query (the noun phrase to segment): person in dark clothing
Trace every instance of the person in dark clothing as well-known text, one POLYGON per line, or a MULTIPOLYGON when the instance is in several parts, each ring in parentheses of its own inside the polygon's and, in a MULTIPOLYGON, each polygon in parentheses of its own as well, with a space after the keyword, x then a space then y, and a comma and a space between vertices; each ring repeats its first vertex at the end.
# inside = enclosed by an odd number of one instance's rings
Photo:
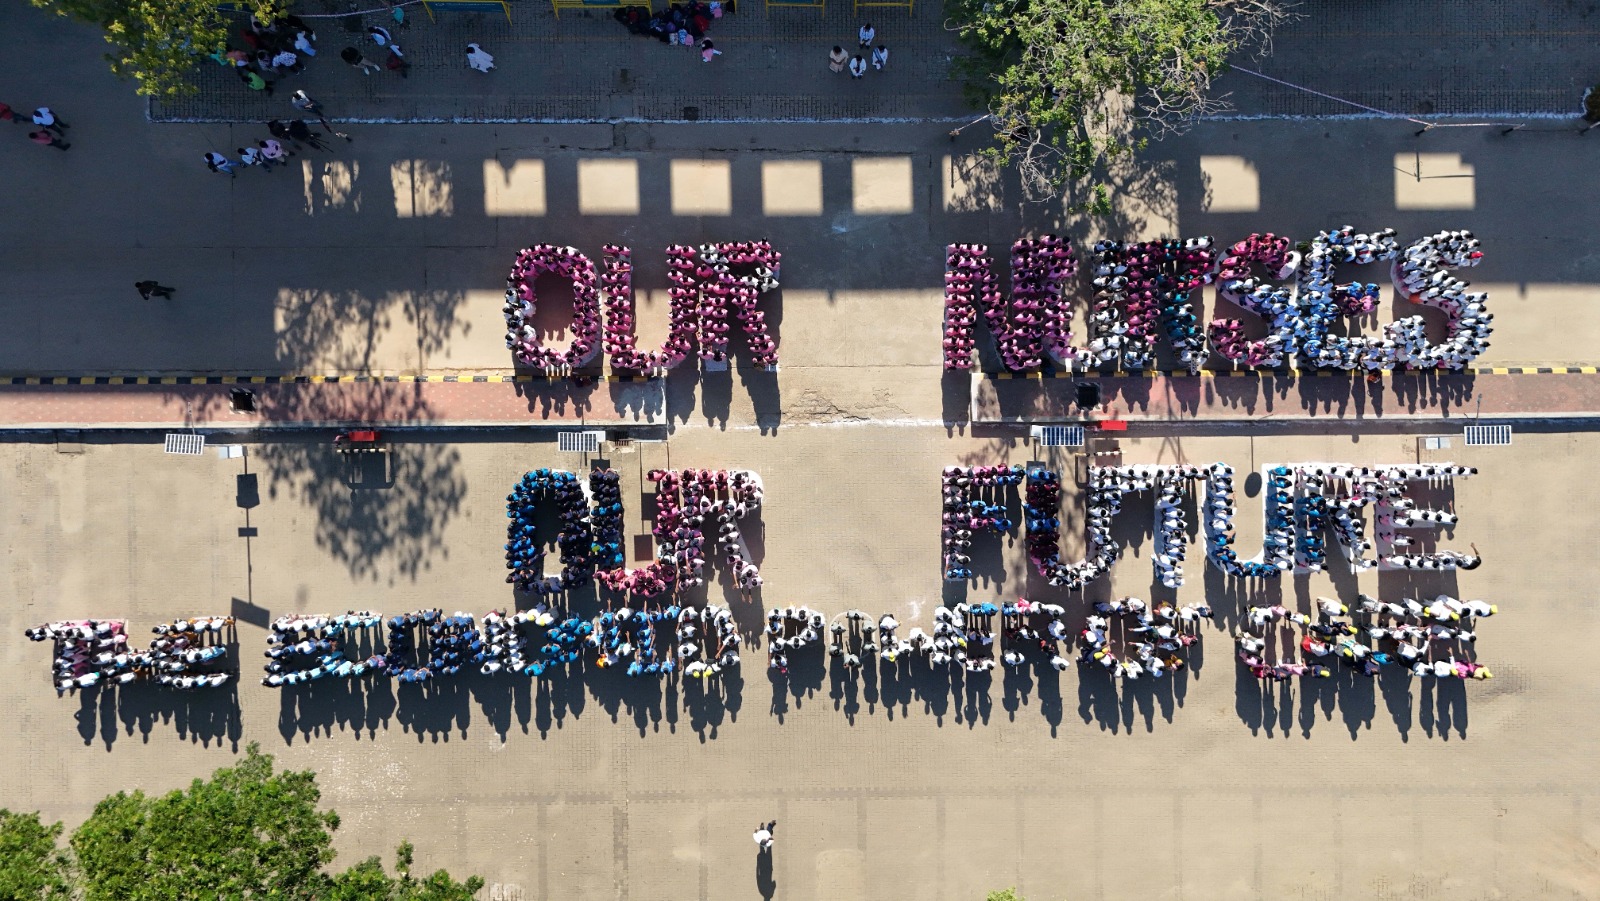
POLYGON ((175 288, 164 286, 153 280, 136 281, 135 286, 142 298, 147 300, 153 297, 172 298, 175 288))

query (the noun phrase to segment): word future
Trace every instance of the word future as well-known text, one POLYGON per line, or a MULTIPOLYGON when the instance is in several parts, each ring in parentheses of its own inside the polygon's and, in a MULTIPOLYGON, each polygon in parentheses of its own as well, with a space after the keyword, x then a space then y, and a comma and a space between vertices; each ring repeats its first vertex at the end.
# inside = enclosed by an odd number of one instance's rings
POLYGON ((1487 294, 1471 292, 1447 270, 1475 266, 1483 255, 1470 231, 1447 231, 1423 237, 1402 248, 1391 228, 1361 234, 1346 226, 1321 233, 1297 250, 1286 237, 1258 233, 1223 250, 1210 237, 1130 243, 1100 240, 1092 247, 1089 341, 1078 347, 1071 332, 1079 255, 1069 240, 1053 236, 1016 241, 1010 251, 1011 292, 1008 300, 985 245, 955 244, 947 247, 943 357, 946 370, 967 370, 972 364, 980 315, 993 337, 1002 364, 1013 373, 1037 370, 1050 362, 1087 368, 1151 369, 1158 341, 1164 337, 1181 366, 1197 373, 1213 353, 1237 365, 1278 367, 1296 359, 1305 367, 1350 370, 1430 369, 1461 370, 1489 346, 1492 317, 1486 310, 1487 294), (1401 298, 1443 314, 1445 339, 1432 344, 1422 315, 1411 315, 1385 325, 1380 338, 1333 334, 1341 320, 1375 315, 1385 283, 1392 283, 1401 298), (1219 299, 1264 321, 1265 338, 1247 338, 1245 322, 1221 315, 1203 327, 1198 307, 1202 286, 1216 282, 1219 299), (1366 282, 1336 283, 1356 266, 1381 266, 1366 282))
POLYGON ((1476 475, 1477 469, 1447 463, 1362 466, 1314 462, 1264 467, 1265 535, 1261 552, 1247 558, 1240 556, 1234 528, 1234 471, 1231 466, 1147 465, 1090 468, 1088 477, 1085 560, 1069 563, 1061 560, 1060 478, 1053 470, 1012 467, 946 467, 943 476, 943 574, 947 581, 972 579, 968 554, 975 534, 1012 532, 1014 524, 1005 517, 1002 490, 1025 480, 1023 517, 1030 563, 1050 584, 1076 590, 1108 573, 1119 553, 1110 531, 1126 495, 1147 492, 1153 497, 1156 527, 1152 565, 1159 581, 1168 588, 1182 585, 1187 533, 1183 496, 1203 481, 1206 495, 1200 506, 1207 561, 1232 577, 1275 578, 1286 572, 1319 573, 1329 565, 1328 531, 1350 570, 1473 569, 1480 565, 1477 556, 1445 550, 1412 554, 1415 533, 1456 523, 1455 513, 1421 508, 1410 495, 1419 482, 1445 488, 1453 479, 1476 475), (1374 540, 1369 540, 1363 512, 1370 510, 1375 527, 1374 540))

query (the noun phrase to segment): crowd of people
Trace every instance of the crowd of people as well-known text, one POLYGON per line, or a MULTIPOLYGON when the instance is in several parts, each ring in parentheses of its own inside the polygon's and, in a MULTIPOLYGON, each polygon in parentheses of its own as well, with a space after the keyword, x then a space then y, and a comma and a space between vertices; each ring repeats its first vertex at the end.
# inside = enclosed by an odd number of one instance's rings
POLYGON ((1087 354, 1093 365, 1138 370, 1152 368, 1155 358, 1155 336, 1159 327, 1165 334, 1181 365, 1193 373, 1201 370, 1209 354, 1192 297, 1192 292, 1211 281, 1216 265, 1210 237, 1192 239, 1126 243, 1102 240, 1094 245, 1093 295, 1088 319, 1091 336, 1087 354))
POLYGON ((1069 564, 1060 559, 1060 527, 1061 491, 1060 477, 1055 471, 1043 468, 1029 470, 1026 481, 1024 514, 1028 557, 1037 572, 1053 586, 1076 590, 1108 573, 1117 556, 1117 550, 1111 535, 1111 522, 1121 509, 1123 495, 1131 491, 1150 490, 1152 478, 1148 467, 1090 467, 1086 517, 1087 551, 1085 561, 1069 564))
POLYGON ((1128 243, 1101 241, 1094 245, 1089 344, 1082 352, 1070 346, 1071 299, 1062 282, 1074 274, 1070 247, 1052 236, 1013 245, 1011 314, 983 244, 948 245, 943 335, 944 367, 952 371, 970 368, 976 346, 975 330, 981 309, 1007 372, 1034 371, 1053 359, 1090 368, 1149 369, 1155 361, 1155 336, 1163 334, 1181 366, 1198 373, 1212 353, 1249 367, 1277 367, 1297 358, 1310 366, 1374 373, 1397 368, 1461 370, 1488 347, 1493 317, 1486 310, 1487 294, 1467 292, 1468 285, 1446 270, 1475 265, 1482 256, 1477 239, 1468 231, 1447 231, 1421 238, 1402 251, 1392 228, 1360 233, 1348 225, 1321 232, 1297 251, 1286 237, 1260 232, 1234 244, 1219 259, 1209 238, 1128 243), (1376 314, 1383 294, 1378 282, 1335 283, 1338 267, 1392 261, 1394 286, 1411 302, 1440 309, 1446 314, 1446 340, 1432 344, 1423 317, 1411 316, 1386 324, 1378 337, 1333 335, 1333 325, 1344 318, 1376 314), (1241 320, 1218 316, 1202 329, 1194 292, 1216 278, 1220 296, 1265 320, 1266 336, 1252 339, 1241 320), (1259 281, 1251 268, 1258 263, 1275 283, 1259 281))
POLYGON ((1301 254, 1293 249, 1289 238, 1268 233, 1255 233, 1231 246, 1220 262, 1217 278, 1219 296, 1260 317, 1267 323, 1267 336, 1262 339, 1247 339, 1243 322, 1236 319, 1214 318, 1209 327, 1212 349, 1225 359, 1252 367, 1274 367, 1282 365, 1286 354, 1293 349, 1285 346, 1283 335, 1291 332, 1300 312, 1288 284, 1272 284, 1256 281, 1251 264, 1260 263, 1275 281, 1286 282, 1300 266, 1301 254))
POLYGON ((604 245, 603 271, 597 275, 590 260, 574 248, 543 244, 521 250, 508 278, 504 314, 507 324, 506 342, 520 363, 547 372, 572 371, 603 349, 616 373, 656 374, 676 366, 695 353, 709 369, 726 368, 730 358, 728 340, 735 323, 744 331, 752 363, 772 371, 778 366, 777 345, 767 325, 765 312, 757 309, 759 296, 777 288, 782 255, 767 240, 668 247, 669 333, 660 350, 640 351, 637 342, 631 249, 617 244, 604 245), (573 287, 573 339, 565 352, 543 347, 532 320, 538 307, 534 281, 547 272, 571 280, 573 287))
POLYGON ((228 648, 217 640, 235 624, 232 617, 217 616, 183 619, 159 624, 151 630, 156 636, 145 651, 130 650, 125 621, 91 619, 53 622, 24 631, 30 641, 53 641, 52 680, 59 694, 103 685, 124 685, 146 681, 183 690, 219 687, 229 681, 235 674, 207 667, 225 661, 228 648))
POLYGON ((548 372, 577 369, 589 361, 600 349, 601 317, 598 277, 591 261, 574 247, 540 244, 519 250, 507 280, 503 312, 507 325, 506 344, 520 364, 548 372), (533 322, 537 307, 536 281, 543 274, 553 274, 572 284, 572 339, 564 351, 544 346, 533 322))
POLYGON ((554 609, 541 599, 531 610, 514 612, 508 616, 503 610, 492 611, 483 617, 484 658, 478 661, 480 672, 487 676, 502 672, 529 677, 541 677, 554 668, 568 666, 578 659, 580 646, 595 635, 595 624, 574 616, 559 617, 554 609), (526 625, 545 630, 542 643, 537 644, 519 628, 526 625))
POLYGON ((1368 677, 1376 676, 1392 666, 1424 678, 1490 679, 1493 674, 1475 659, 1476 621, 1497 614, 1498 607, 1477 599, 1464 601, 1442 594, 1427 603, 1415 599, 1387 602, 1362 594, 1354 611, 1334 599, 1317 598, 1315 616, 1290 610, 1280 605, 1249 608, 1236 637, 1240 662, 1259 680, 1282 681, 1294 676, 1330 678, 1339 664, 1368 677), (1289 659, 1280 659, 1276 652, 1285 645, 1276 633, 1279 628, 1293 629, 1299 640, 1287 642, 1297 653, 1289 659))
POLYGON ((803 605, 772 609, 767 615, 764 630, 767 640, 769 656, 769 667, 781 673, 788 673, 788 651, 799 650, 820 644, 827 622, 821 613, 803 605))
POLYGON ((1353 570, 1366 570, 1376 564, 1387 568, 1436 570, 1476 568, 1482 562, 1477 555, 1441 550, 1425 555, 1404 552, 1415 544, 1405 529, 1434 528, 1456 522, 1455 513, 1422 508, 1408 494, 1408 481, 1443 481, 1475 474, 1477 469, 1449 463, 1408 464, 1373 467, 1342 464, 1308 463, 1267 468, 1264 479, 1266 520, 1262 554, 1249 559, 1241 558, 1233 545, 1234 477, 1233 467, 1219 463, 1185 474, 1206 480, 1207 489, 1202 508, 1209 560, 1231 577, 1275 578, 1287 571, 1322 572, 1327 566, 1329 548, 1323 536, 1330 526, 1344 558, 1353 570), (1361 509, 1372 507, 1377 545, 1366 538, 1361 509), (1380 556, 1375 560, 1364 555, 1375 548, 1380 556))
POLYGON ((995 492, 1020 485, 1026 476, 1026 469, 1020 463, 1008 466, 949 466, 944 469, 941 477, 943 500, 941 535, 943 567, 943 577, 948 581, 965 581, 973 577, 971 566, 972 537, 975 532, 1008 532, 1014 524, 1005 516, 1004 497, 1000 497, 1001 503, 994 503, 995 492), (992 499, 985 500, 976 496, 981 489, 992 499))
MULTIPOLYGON (((581 587, 591 580, 595 567, 593 535, 590 526, 589 502, 576 475, 570 472, 542 468, 524 474, 507 498, 506 513, 509 520, 505 548, 507 581, 518 590, 545 595, 581 587), (537 529, 538 511, 540 503, 554 503, 561 528, 557 540, 562 568, 559 575, 544 575, 545 550, 537 529)), ((619 496, 612 501, 619 509, 615 512, 620 518, 620 500, 619 496)))
POLYGON ((1153 610, 1143 599, 1125 597, 1113 601, 1097 602, 1081 633, 1080 663, 1100 666, 1116 679, 1136 680, 1147 675, 1155 679, 1174 674, 1186 665, 1182 652, 1199 639, 1194 627, 1202 620, 1213 614, 1206 604, 1177 606, 1167 602, 1158 603, 1153 610))
POLYGON ((674 46, 699 46, 702 61, 710 62, 715 47, 706 35, 712 24, 733 8, 717 0, 703 3, 698 0, 688 0, 682 3, 672 3, 652 14, 649 7, 625 6, 618 8, 612 16, 633 34, 652 37, 674 46))
POLYGON ((352 611, 333 616, 317 615, 284 615, 272 621, 267 639, 265 674, 261 684, 271 687, 293 686, 332 677, 354 678, 371 671, 384 672, 388 663, 384 656, 375 654, 366 657, 346 653, 356 646, 362 633, 368 630, 376 630, 384 623, 381 614, 369 611, 352 611))
POLYGON ((1040 238, 1019 240, 1012 245, 1011 264, 1012 290, 1009 302, 1005 300, 984 244, 952 244, 947 247, 947 269, 945 277, 944 366, 947 370, 965 370, 971 366, 976 345, 975 330, 980 309, 995 341, 1002 361, 1008 371, 1025 371, 1043 366, 1047 359, 1065 360, 1072 358, 1071 310, 1062 290, 1078 271, 1077 257, 1070 241, 1052 234, 1040 238))
POLYGON ((506 550, 507 581, 520 590, 546 596, 587 585, 592 578, 609 590, 649 599, 679 587, 690 588, 704 584, 707 555, 720 553, 735 584, 741 591, 754 591, 762 585, 759 568, 750 558, 737 522, 760 509, 763 492, 759 476, 748 470, 651 470, 645 477, 656 484, 656 511, 652 527, 657 557, 647 568, 627 569, 619 472, 598 466, 589 473, 587 489, 574 473, 541 469, 526 473, 507 498, 508 524, 506 550), (554 502, 561 530, 557 540, 562 568, 559 575, 544 574, 545 551, 538 531, 539 505, 554 502), (710 526, 715 530, 710 549, 707 545, 705 531, 710 526))

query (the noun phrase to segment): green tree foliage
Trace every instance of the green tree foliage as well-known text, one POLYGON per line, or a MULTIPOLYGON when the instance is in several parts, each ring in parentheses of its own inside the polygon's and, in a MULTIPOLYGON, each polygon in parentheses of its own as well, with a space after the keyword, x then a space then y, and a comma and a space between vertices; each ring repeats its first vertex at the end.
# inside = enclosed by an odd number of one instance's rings
POLYGON ((238 764, 216 770, 209 780, 195 780, 188 788, 157 797, 120 792, 101 801, 89 819, 72 835, 71 844, 81 867, 85 901, 167 901, 231 898, 313 899, 325 881, 321 868, 332 860, 331 832, 339 823, 336 813, 318 811, 320 795, 313 772, 273 772, 273 760, 252 743, 238 764))
POLYGON ((1280 0, 947 0, 951 25, 972 53, 957 63, 972 100, 987 108, 998 135, 991 154, 1001 163, 1018 165, 1030 196, 1037 198, 1121 163, 1149 139, 1184 127, 1197 117, 1225 107, 1211 92, 1212 79, 1224 71, 1228 57, 1236 51, 1267 48, 1272 29, 1289 15, 1280 0))
POLYGON ((62 824, 43 826, 37 813, 23 815, 0 809, 0 901, 66 901, 216 901, 222 899, 289 901, 470 901, 485 882, 474 875, 459 883, 443 868, 420 880, 412 875, 415 851, 408 841, 397 850, 396 875, 390 876, 376 856, 331 876, 323 868, 333 860, 332 833, 340 824, 336 812, 319 810, 320 794, 313 772, 274 772, 273 759, 252 742, 236 765, 215 770, 211 778, 159 797, 121 792, 102 800, 69 840, 76 862, 57 846, 62 824))
POLYGON ((1024 901, 1023 897, 1017 893, 1016 888, 1007 888, 1007 889, 991 891, 986 897, 986 901, 1024 901))
MULTIPOLYGON (((32 0, 34 5, 102 27, 113 49, 106 57, 116 75, 136 78, 140 95, 169 96, 193 92, 190 76, 195 67, 226 48, 228 35, 245 24, 242 16, 219 11, 216 0, 32 0)), ((283 14, 287 0, 243 0, 238 5, 266 21, 283 14)))
POLYGON ((457 882, 442 869, 419 881, 410 874, 414 859, 414 847, 407 841, 397 850, 396 877, 388 876, 377 856, 370 857, 334 877, 330 891, 324 897, 329 901, 471 901, 484 882, 479 876, 471 876, 464 882, 457 882))
POLYGON ((70 897, 68 858, 57 846, 57 841, 63 830, 59 822, 49 826, 42 824, 38 812, 23 814, 0 808, 0 898, 21 901, 64 899, 70 897))

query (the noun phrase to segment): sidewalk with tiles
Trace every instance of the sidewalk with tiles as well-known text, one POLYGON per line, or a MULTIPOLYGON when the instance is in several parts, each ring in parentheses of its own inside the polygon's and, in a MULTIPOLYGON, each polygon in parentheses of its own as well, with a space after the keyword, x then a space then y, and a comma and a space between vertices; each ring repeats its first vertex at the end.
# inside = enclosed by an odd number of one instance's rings
MULTIPOLYGON (((228 430, 293 427, 406 426, 453 427, 586 426, 670 426, 688 421, 695 397, 669 388, 667 379, 574 383, 562 380, 396 381, 389 382, 256 384, 0 386, 0 429, 191 427, 228 430), (258 408, 250 414, 233 411, 230 401, 233 390, 251 390, 258 408)), ((1085 411, 1074 406, 1075 379, 997 379, 978 374, 945 376, 943 411, 915 408, 900 423, 963 425, 1096 422, 1111 419, 1151 426, 1165 423, 1331 421, 1472 422, 1483 416, 1491 420, 1600 418, 1600 374, 1482 375, 1388 374, 1376 383, 1340 374, 1267 373, 1214 376, 1085 377, 1102 387, 1102 407, 1085 411)), ((737 414, 722 420, 722 427, 761 429, 860 422, 852 411, 798 404, 764 413, 758 400, 754 415, 737 414)), ((690 374, 676 374, 671 381, 708 393, 690 374)))
MULTIPOLYGON (((705 66, 696 50, 629 34, 608 9, 552 11, 548 3, 517 0, 509 21, 497 13, 441 12, 434 22, 417 6, 408 7, 410 27, 395 34, 413 65, 409 79, 387 72, 364 77, 338 59, 341 48, 354 45, 381 62, 381 51, 364 36, 367 25, 392 25, 386 10, 346 16, 351 6, 331 0, 308 0, 295 7, 302 15, 333 15, 313 20, 320 50, 304 74, 282 80, 274 97, 252 92, 220 66, 201 71, 199 95, 150 105, 156 121, 257 122, 284 114, 287 93, 302 87, 323 101, 335 118, 348 121, 472 122, 943 119, 973 115, 950 76, 950 60, 960 52, 938 0, 924 0, 912 8, 862 9, 837 0, 825 9, 786 8, 745 1, 707 32, 724 54, 705 66), (857 27, 870 20, 891 52, 891 66, 858 82, 827 70, 826 55, 834 44, 854 49, 857 27), (486 76, 465 68, 465 44, 477 41, 496 57, 496 71, 486 76)), ((1235 108, 1227 115, 1264 116, 1372 115, 1372 111, 1417 116, 1577 115, 1583 89, 1599 80, 1600 15, 1593 7, 1549 0, 1421 0, 1400 5, 1382 0, 1312 1, 1292 5, 1299 17, 1281 27, 1266 58, 1239 57, 1234 63, 1278 80, 1271 82, 1237 70, 1216 82, 1235 108)))
MULTIPOLYGON (((341 49, 352 45, 380 63, 384 52, 366 37, 367 25, 393 26, 387 12, 310 21, 318 35, 318 52, 303 74, 284 77, 271 96, 248 90, 236 76, 218 66, 202 69, 196 96, 151 104, 151 116, 159 122, 261 122, 286 113, 289 93, 305 88, 339 121, 485 122, 786 120, 790 121, 972 118, 948 69, 958 49, 938 0, 925 0, 911 8, 874 8, 853 16, 851 4, 838 2, 824 10, 765 6, 759 2, 739 2, 735 11, 714 20, 706 34, 724 54, 705 65, 696 46, 675 46, 631 33, 606 9, 562 10, 558 20, 547 3, 520 0, 512 5, 511 22, 497 14, 441 12, 433 23, 417 6, 409 7, 410 28, 392 32, 413 65, 407 79, 389 71, 364 76, 338 59, 341 49), (829 70, 827 56, 835 44, 855 51, 859 26, 874 23, 878 42, 890 49, 890 66, 858 80, 829 70), (495 70, 486 74, 468 69, 465 55, 468 42, 476 42, 495 57, 495 70)), ((298 4, 298 10, 345 12, 342 5, 326 1, 298 4)))

